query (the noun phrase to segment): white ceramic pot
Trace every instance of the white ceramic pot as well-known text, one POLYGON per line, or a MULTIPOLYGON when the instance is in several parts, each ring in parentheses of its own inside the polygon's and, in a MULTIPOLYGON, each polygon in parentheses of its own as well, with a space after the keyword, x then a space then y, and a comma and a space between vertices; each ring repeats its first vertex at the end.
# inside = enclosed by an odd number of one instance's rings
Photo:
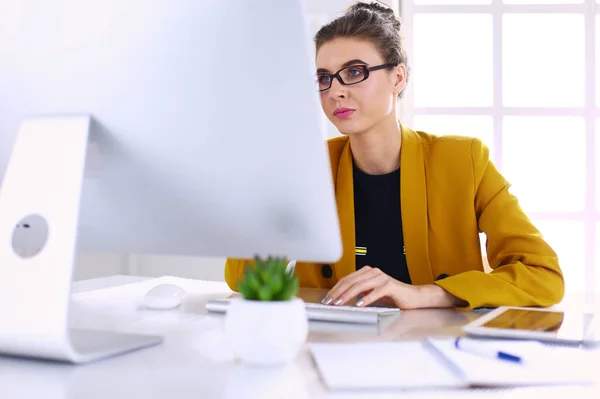
POLYGON ((292 361, 305 343, 308 333, 308 320, 304 302, 298 298, 294 298, 288 301, 253 301, 235 297, 229 305, 225 321, 225 332, 235 354, 240 360, 246 363, 263 366, 272 366, 285 364, 292 361))

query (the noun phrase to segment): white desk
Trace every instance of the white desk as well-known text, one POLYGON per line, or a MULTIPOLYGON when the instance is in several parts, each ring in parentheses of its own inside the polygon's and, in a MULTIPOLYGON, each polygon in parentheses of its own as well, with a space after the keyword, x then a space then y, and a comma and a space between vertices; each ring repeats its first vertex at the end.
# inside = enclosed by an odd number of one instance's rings
MULTIPOLYGON (((76 398, 131 399, 171 398, 175 399, 234 398, 238 399, 353 398, 457 398, 467 397, 498 398, 565 397, 600 398, 600 386, 588 388, 566 387, 562 388, 435 391, 425 392, 388 392, 330 393, 322 384, 308 352, 300 353, 294 365, 284 369, 254 369, 238 364, 233 360, 222 333, 223 316, 206 313, 203 305, 208 298, 217 296, 212 282, 213 293, 202 300, 187 305, 178 315, 180 323, 168 323, 169 313, 156 314, 156 318, 148 317, 133 318, 117 313, 74 310, 72 326, 142 332, 165 335, 165 341, 162 345, 88 365, 76 366, 0 357, 0 399, 17 398, 72 399, 76 398)), ((375 327, 339 325, 327 323, 311 323, 309 341, 339 341, 388 340, 419 338, 425 336, 445 336, 457 334, 464 323, 477 317, 475 313, 450 310, 424 310, 404 312, 380 329, 375 327)), ((142 281, 143 277, 125 276, 114 276, 74 283, 73 291, 77 293, 142 281)), ((229 293, 226 285, 222 284, 224 297, 229 293)), ((600 362, 589 366, 598 368, 600 362)))

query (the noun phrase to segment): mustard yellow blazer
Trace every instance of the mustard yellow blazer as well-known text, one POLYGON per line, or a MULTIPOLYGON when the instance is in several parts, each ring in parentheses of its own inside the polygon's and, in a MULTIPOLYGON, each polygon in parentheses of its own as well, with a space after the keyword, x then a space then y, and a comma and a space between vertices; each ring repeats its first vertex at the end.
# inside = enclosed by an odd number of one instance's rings
MULTIPOLYGON (((561 301, 564 295, 564 281, 556 253, 545 241, 521 208, 517 199, 509 191, 509 184, 490 161, 488 148, 478 139, 453 136, 436 136, 403 127, 401 151, 401 209, 407 264, 413 285, 436 284, 468 303, 467 309, 479 307, 516 306, 550 306, 561 301), (492 271, 487 274, 484 269, 479 236, 480 231, 486 234, 487 240, 487 258, 492 271)), ((356 271, 352 157, 348 137, 331 138, 328 142, 343 244, 343 257, 334 265, 326 265, 298 262, 295 271, 303 287, 332 288, 340 278, 356 271)), ((236 290, 247 260, 228 259, 225 266, 225 280, 232 289, 236 290)))

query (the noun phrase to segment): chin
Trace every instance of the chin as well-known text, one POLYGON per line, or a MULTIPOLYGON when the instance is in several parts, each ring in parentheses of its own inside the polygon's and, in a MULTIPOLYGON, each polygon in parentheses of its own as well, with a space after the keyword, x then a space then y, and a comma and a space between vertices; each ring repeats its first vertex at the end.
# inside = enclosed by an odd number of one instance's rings
POLYGON ((348 120, 335 120, 334 124, 338 130, 342 135, 348 135, 346 136, 352 135, 359 134, 365 130, 363 126, 356 121, 348 120))

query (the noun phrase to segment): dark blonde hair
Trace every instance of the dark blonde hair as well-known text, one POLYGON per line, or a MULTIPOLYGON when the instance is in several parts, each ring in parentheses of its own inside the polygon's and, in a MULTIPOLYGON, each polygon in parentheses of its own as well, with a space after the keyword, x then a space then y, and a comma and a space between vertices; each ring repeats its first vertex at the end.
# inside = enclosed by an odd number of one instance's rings
POLYGON ((322 27, 314 37, 317 53, 322 45, 334 39, 343 37, 365 39, 371 41, 377 48, 385 63, 404 64, 407 69, 407 81, 409 68, 407 56, 403 41, 401 21, 397 18, 392 9, 375 2, 368 3, 357 2, 348 9, 344 15, 330 22, 322 27))

